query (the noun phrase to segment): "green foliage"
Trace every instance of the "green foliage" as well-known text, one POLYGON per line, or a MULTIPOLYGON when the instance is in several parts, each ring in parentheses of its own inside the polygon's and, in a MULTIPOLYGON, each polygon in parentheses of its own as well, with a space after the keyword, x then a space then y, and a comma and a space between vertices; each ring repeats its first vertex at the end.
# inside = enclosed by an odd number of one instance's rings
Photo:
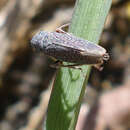
MULTIPOLYGON (((85 90, 86 85, 89 75, 90 70, 90 66, 82 66, 83 73, 79 70, 72 69, 68 68, 62 68, 58 70, 57 75, 55 81, 50 99, 46 121, 44 125, 44 130, 74 130, 76 125, 80 108, 85 90)), ((77 0, 74 12, 72 19, 72 23, 70 27, 69 32, 74 34, 75 35, 96 43, 97 43, 100 37, 104 24, 107 15, 111 4, 111 0, 77 0)))

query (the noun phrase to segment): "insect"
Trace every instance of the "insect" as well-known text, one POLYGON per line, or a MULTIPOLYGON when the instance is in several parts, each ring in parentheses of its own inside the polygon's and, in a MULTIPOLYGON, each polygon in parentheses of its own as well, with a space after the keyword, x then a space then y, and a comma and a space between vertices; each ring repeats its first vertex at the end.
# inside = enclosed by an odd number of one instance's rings
POLYGON ((61 29, 69 25, 68 24, 61 26, 62 27, 56 29, 56 32, 50 32, 42 31, 37 34, 34 36, 33 37, 31 41, 31 46, 35 48, 35 49, 44 53, 44 54, 54 58, 58 60, 55 65, 51 65, 54 67, 58 67, 57 66, 74 68, 77 66, 88 64, 94 65, 97 68, 101 69, 100 65, 103 64, 104 59, 106 62, 109 58, 109 56, 108 54, 104 48, 91 42, 75 36, 62 30, 61 29), (72 63, 74 64, 67 65, 63 65, 62 62, 63 61, 72 63))

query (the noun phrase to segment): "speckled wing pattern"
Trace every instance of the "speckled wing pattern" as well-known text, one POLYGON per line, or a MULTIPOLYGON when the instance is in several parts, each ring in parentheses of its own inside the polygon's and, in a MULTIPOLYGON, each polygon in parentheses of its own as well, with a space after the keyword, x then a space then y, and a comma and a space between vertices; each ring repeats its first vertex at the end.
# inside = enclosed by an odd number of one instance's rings
POLYGON ((93 50, 94 51, 95 49, 96 51, 98 47, 99 51, 103 51, 103 49, 105 53, 105 49, 95 44, 91 43, 91 42, 75 36, 71 34, 67 33, 62 33, 52 32, 50 38, 52 38, 52 43, 59 45, 60 45, 71 48, 79 50, 85 52, 89 52, 93 50))

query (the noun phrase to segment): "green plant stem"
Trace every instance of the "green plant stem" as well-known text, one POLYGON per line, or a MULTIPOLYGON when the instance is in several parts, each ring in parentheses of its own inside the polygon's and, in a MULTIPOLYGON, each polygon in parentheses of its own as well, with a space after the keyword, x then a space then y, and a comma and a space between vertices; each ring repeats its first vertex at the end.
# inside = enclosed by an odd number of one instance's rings
MULTIPOLYGON (((58 70, 57 74, 52 91, 48 107, 48 110, 45 124, 44 125, 44 130, 74 130, 76 125, 80 108, 87 82, 89 75, 90 70, 90 66, 82 66, 83 73, 79 70, 72 69, 68 68, 62 68, 58 70)), ((69 32, 72 33, 77 36, 86 39, 95 43, 98 43, 104 24, 107 15, 112 1, 110 0, 77 0, 74 12, 72 19, 72 23, 70 27, 69 32)))

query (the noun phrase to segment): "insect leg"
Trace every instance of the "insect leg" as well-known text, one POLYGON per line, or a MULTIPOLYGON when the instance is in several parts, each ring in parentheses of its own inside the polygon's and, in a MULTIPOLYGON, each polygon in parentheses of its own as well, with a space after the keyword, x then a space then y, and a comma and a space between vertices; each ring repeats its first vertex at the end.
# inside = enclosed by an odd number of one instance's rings
MULTIPOLYGON (((80 69, 82 72, 82 68, 79 67, 77 67, 85 64, 77 64, 67 65, 63 65, 62 63, 61 67, 67 67, 75 69, 80 69)), ((102 69, 104 68, 100 65, 104 64, 102 63, 98 64, 95 64, 91 66, 99 70, 100 71, 104 70, 102 69)))
POLYGON ((82 71, 82 68, 78 67, 79 66, 84 64, 79 64, 65 65, 63 64, 62 61, 57 60, 54 64, 50 65, 50 66, 54 68, 65 67, 76 69, 78 69, 82 71))
POLYGON ((92 66, 100 71, 104 70, 103 69, 103 65, 102 67, 103 62, 103 60, 101 63, 92 65, 92 66))
MULTIPOLYGON (((63 65, 62 63, 61 67, 66 67, 76 69, 78 69, 82 71, 82 69, 83 68, 77 67, 85 64, 79 64, 67 65, 63 65)), ((92 67, 93 67, 100 71, 104 70, 103 69, 102 65, 101 67, 102 64, 103 63, 99 64, 92 65, 92 67)))
MULTIPOLYGON (((66 67, 76 69, 78 69, 82 71, 82 68, 78 66, 85 65, 83 64, 74 64, 68 65, 64 65, 62 61, 58 60, 55 62, 55 63, 50 65, 50 67, 55 68, 59 69, 57 68, 62 67, 66 67)), ((103 63, 103 62, 99 64, 95 64, 91 66, 99 70, 100 71, 104 70, 103 69, 103 67, 101 66, 103 63)))
POLYGON ((56 29, 56 32, 61 33, 68 33, 64 31, 66 27, 67 28, 68 28, 70 24, 71 23, 66 23, 68 24, 65 24, 61 26, 56 29))
MULTIPOLYGON (((78 69, 82 71, 82 68, 77 66, 79 65, 79 64, 67 65, 62 65, 64 64, 60 65, 60 67, 66 67, 74 69, 78 69)), ((81 65, 82 64, 80 64, 80 65, 81 65)))
POLYGON ((56 60, 55 63, 50 65, 50 67, 55 68, 59 68, 60 65, 62 65, 62 61, 58 60, 56 60))
MULTIPOLYGON (((76 69, 80 69, 82 72, 82 68, 81 68, 77 66, 85 65, 83 64, 74 64, 70 65, 65 65, 60 67, 67 67, 76 69)), ((91 66, 99 70, 100 71, 104 70, 102 69, 104 68, 100 65, 104 64, 102 63, 98 64, 95 64, 91 66)))

